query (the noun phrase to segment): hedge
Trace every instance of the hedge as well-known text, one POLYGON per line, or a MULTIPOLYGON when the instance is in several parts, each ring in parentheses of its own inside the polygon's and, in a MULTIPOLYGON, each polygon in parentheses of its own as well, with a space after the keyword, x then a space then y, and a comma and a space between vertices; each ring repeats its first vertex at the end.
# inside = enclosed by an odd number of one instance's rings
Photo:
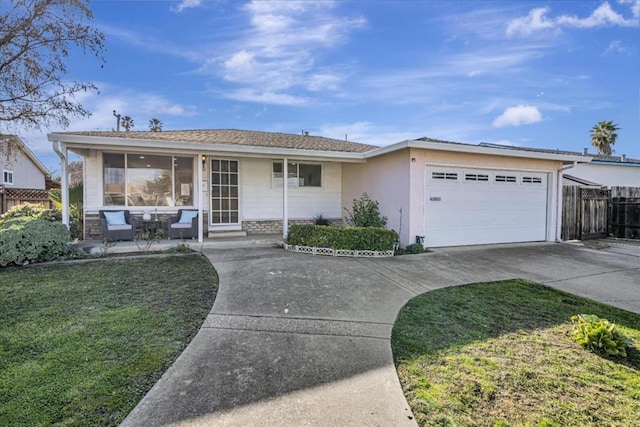
POLYGON ((394 231, 379 227, 342 227, 324 226, 300 224, 290 226, 287 238, 287 243, 292 245, 351 250, 366 250, 385 251, 392 250, 399 235, 394 231))
POLYGON ((61 223, 27 217, 6 220, 0 227, 0 266, 16 265, 53 260, 68 256, 73 252, 70 244, 70 234, 68 228, 61 223))

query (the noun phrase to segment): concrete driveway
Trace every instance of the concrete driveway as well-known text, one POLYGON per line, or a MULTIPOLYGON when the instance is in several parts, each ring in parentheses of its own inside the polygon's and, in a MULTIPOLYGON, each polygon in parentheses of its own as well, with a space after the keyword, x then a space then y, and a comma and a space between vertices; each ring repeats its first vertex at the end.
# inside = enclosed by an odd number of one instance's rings
POLYGON ((275 248, 204 250, 220 274, 220 289, 213 307, 202 328, 187 349, 125 420, 124 426, 180 425, 185 426, 327 426, 414 426, 415 422, 403 395, 394 368, 389 340, 393 323, 399 310, 412 296, 441 287, 514 278, 525 278, 640 313, 640 248, 596 250, 564 244, 548 243, 442 249, 432 253, 383 259, 346 259, 294 254, 275 248))

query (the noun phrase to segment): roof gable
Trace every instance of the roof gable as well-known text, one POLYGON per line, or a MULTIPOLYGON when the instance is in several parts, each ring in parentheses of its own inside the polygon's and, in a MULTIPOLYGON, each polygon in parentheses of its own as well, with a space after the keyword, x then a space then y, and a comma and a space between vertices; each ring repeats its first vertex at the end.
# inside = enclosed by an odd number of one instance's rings
POLYGON ((45 167, 35 155, 28 147, 18 136, 14 135, 8 135, 0 134, 0 145, 5 145, 12 144, 24 153, 27 158, 39 169, 41 170, 45 177, 51 176, 51 172, 45 167))

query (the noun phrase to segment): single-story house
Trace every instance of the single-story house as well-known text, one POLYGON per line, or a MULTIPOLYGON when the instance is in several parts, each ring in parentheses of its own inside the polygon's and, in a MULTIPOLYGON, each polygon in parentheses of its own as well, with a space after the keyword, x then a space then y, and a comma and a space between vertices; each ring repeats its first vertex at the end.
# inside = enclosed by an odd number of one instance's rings
POLYGON ((598 183, 602 186, 611 188, 615 186, 624 187, 640 187, 640 159, 629 158, 626 156, 615 156, 589 155, 592 160, 588 163, 580 163, 576 165, 568 173, 577 178, 598 183))
POLYGON ((38 203, 50 206, 47 190, 51 188, 59 188, 58 184, 51 179, 51 174, 24 142, 16 135, 0 135, 0 214, 4 213, 14 206, 26 203, 38 203))
POLYGON ((67 187, 65 170, 69 150, 84 158, 85 232, 87 238, 99 238, 98 211, 104 209, 126 209, 134 216, 150 210, 163 218, 175 214, 179 208, 197 209, 203 215, 197 238, 224 233, 286 233, 291 223, 311 223, 318 214, 337 223, 343 222, 344 210, 365 192, 379 203, 381 213, 388 218, 387 226, 399 232, 401 246, 420 240, 428 247, 514 242, 559 240, 560 232, 562 175, 565 167, 589 160, 581 156, 504 149, 421 138, 381 147, 315 136, 240 130, 189 130, 153 132, 74 132, 52 133, 48 137, 62 160, 63 189, 67 187))

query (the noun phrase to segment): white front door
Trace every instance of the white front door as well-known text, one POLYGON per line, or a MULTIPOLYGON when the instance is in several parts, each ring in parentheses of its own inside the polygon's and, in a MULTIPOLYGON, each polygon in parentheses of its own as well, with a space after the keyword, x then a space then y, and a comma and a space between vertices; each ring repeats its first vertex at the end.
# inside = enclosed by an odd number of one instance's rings
POLYGON ((210 158, 210 168, 211 174, 210 178, 211 186, 210 192, 211 196, 210 205, 210 221, 212 226, 217 226, 220 228, 234 228, 241 225, 240 220, 239 168, 238 161, 228 159, 210 158))
POLYGON ((426 166, 425 207, 425 247, 435 247, 514 242, 546 241, 548 188, 548 178, 547 173, 506 170, 496 170, 448 167, 434 167, 426 166))

